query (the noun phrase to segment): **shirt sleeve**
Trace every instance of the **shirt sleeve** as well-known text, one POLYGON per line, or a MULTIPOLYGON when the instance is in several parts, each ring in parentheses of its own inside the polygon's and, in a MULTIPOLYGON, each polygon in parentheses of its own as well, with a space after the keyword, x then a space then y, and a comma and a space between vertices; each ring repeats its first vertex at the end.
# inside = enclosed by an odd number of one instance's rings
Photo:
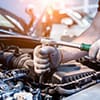
POLYGON ((98 11, 100 11, 100 0, 99 0, 98 5, 98 11))

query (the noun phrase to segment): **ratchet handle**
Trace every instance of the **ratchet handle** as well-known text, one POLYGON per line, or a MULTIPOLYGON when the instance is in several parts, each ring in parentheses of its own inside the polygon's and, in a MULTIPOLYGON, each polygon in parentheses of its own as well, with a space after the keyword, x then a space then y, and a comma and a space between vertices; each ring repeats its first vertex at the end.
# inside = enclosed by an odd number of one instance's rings
POLYGON ((81 50, 85 51, 89 51, 89 50, 91 46, 91 44, 88 44, 82 43, 80 49, 81 47, 81 50))

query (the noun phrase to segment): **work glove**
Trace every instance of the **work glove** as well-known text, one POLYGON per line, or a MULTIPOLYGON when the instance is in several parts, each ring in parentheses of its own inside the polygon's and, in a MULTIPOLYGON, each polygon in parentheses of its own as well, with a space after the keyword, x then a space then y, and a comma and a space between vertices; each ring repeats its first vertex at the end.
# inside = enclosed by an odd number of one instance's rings
POLYGON ((55 68, 56 67, 60 64, 61 58, 60 52, 56 47, 50 46, 42 46, 41 45, 37 46, 34 50, 34 70, 37 74, 41 74, 47 71, 50 71, 51 68, 55 68))
POLYGON ((89 56, 93 59, 95 59, 100 62, 100 39, 96 41, 91 47, 89 51, 89 56))

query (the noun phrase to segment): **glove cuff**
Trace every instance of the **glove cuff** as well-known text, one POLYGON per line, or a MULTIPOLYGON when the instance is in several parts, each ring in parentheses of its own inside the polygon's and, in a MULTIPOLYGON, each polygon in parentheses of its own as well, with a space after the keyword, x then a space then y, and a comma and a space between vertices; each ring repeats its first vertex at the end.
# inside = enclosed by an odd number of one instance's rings
POLYGON ((61 62, 62 56, 62 54, 60 50, 56 48, 55 47, 55 52, 51 54, 50 55, 51 60, 50 58, 51 62, 51 66, 54 68, 55 66, 55 68, 59 66, 61 62))

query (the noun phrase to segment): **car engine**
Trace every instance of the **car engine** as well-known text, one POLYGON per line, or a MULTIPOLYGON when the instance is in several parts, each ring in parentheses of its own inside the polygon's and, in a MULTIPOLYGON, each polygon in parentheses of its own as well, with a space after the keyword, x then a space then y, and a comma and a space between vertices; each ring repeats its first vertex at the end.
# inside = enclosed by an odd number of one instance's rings
MULTIPOLYGON (((34 49, 37 45, 41 45, 40 38, 43 38, 41 34, 45 33, 40 31, 45 31, 46 34, 42 35, 48 37, 49 34, 48 34, 50 30, 46 30, 48 24, 46 22, 43 29, 43 30, 40 30, 42 22, 41 20, 42 20, 44 13, 35 21, 35 17, 32 11, 32 9, 26 9, 27 12, 30 18, 31 18, 29 23, 28 24, 21 18, 6 10, 2 8, 0 8, 0 14, 2 18, 3 18, 5 23, 9 22, 12 26, 5 24, 5 26, 1 25, 0 28, 0 100, 83 100, 81 99, 74 99, 76 98, 70 99, 65 99, 84 90, 99 83, 100 83, 100 62, 95 61, 91 61, 87 58, 84 57, 76 61, 59 65, 59 67, 57 68, 51 68, 51 71, 49 72, 44 73, 42 77, 41 77, 35 73, 33 61, 34 61, 34 57, 33 53, 34 49)), ((57 45, 52 45, 55 46, 57 45)), ((96 100, 98 99, 93 99, 96 100)))
MULTIPOLYGON (((99 83, 100 78, 100 74, 99 70, 98 72, 93 69, 88 68, 87 66, 81 68, 82 64, 78 65, 74 63, 66 64, 62 64, 56 69, 51 70, 51 72, 43 74, 47 76, 42 79, 42 83, 39 83, 39 76, 35 74, 34 69, 33 59, 34 59, 32 55, 33 55, 33 49, 27 52, 26 48, 23 49, 18 47, 19 46, 7 46, 7 48, 5 48, 1 49, 0 54, 0 95, 0 100, 63 100, 63 97, 67 97, 85 89, 95 84, 99 83)), ((82 60, 81 61, 82 63, 82 60)))

